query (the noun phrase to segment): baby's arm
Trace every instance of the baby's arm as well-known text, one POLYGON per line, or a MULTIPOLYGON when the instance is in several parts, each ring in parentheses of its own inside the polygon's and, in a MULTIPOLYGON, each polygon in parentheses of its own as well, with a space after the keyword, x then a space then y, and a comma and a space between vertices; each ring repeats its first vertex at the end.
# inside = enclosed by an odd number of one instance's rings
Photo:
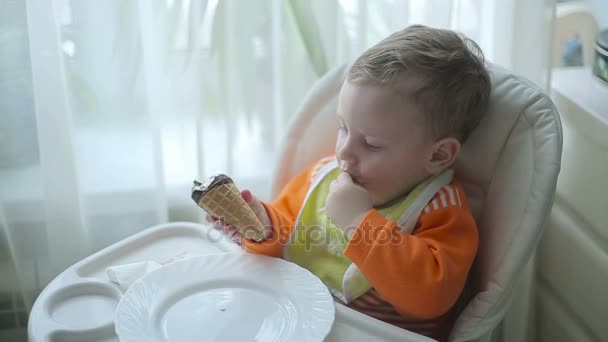
POLYGON ((344 252, 359 268, 377 291, 403 315, 412 318, 424 319, 437 317, 449 310, 459 297, 466 281, 468 272, 473 262, 478 247, 478 234, 474 220, 468 209, 448 203, 447 207, 432 209, 427 213, 423 211, 414 234, 401 233, 395 221, 387 220, 375 210, 370 210, 360 223, 344 252))
POLYGON ((283 189, 275 201, 271 203, 261 202, 265 209, 270 219, 273 229, 273 233, 271 238, 261 242, 257 242, 245 239, 242 240, 243 244, 248 252, 278 257, 282 257, 284 245, 286 244, 294 227, 295 221, 304 201, 307 192, 310 186, 311 174, 317 164, 313 164, 289 181, 283 189))

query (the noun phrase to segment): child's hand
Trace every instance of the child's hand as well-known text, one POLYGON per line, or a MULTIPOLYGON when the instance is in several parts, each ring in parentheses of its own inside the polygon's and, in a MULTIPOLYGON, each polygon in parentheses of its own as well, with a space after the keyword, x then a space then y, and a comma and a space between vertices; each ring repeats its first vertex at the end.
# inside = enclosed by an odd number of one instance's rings
POLYGON ((242 236, 238 229, 235 227, 226 223, 222 220, 212 216, 206 214, 206 220, 211 223, 212 223, 214 228, 222 231, 234 242, 239 245, 243 244, 242 243, 242 236))
MULTIPOLYGON (((248 190, 242 190, 241 195, 251 208, 264 227, 265 229, 264 235, 266 239, 272 238, 273 232, 272 225, 269 217, 265 209, 259 200, 248 190)), ((222 230, 236 243, 240 245, 241 244, 242 236, 239 230, 235 227, 224 222, 223 220, 207 215, 206 217, 207 221, 213 223, 215 227, 222 230)))
POLYGON ((326 201, 326 212, 333 223, 350 235, 354 232, 354 229, 369 210, 373 208, 372 200, 368 192, 360 186, 354 183, 352 179, 348 173, 342 172, 338 178, 331 183, 329 194, 326 201))

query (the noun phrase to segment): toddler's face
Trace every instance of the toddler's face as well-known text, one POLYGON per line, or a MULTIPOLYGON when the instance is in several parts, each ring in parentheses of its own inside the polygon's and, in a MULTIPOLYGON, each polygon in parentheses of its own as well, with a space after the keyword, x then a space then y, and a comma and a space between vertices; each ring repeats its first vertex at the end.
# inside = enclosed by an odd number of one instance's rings
POLYGON ((382 206, 408 192, 420 182, 430 175, 425 168, 432 152, 431 148, 434 142, 423 124, 423 119, 413 103, 407 101, 394 90, 386 86, 359 84, 354 84, 345 80, 340 93, 337 113, 340 124, 336 146, 336 155, 342 170, 350 174, 354 181, 369 192, 375 207, 382 206))

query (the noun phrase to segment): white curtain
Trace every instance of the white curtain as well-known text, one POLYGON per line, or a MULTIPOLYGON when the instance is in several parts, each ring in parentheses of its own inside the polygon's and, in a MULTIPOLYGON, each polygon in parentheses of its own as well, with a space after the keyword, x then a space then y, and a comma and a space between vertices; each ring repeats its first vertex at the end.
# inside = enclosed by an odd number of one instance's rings
MULTIPOLYGON (((544 87, 547 82, 553 0, 373 0, 103 0, 0 0, 0 249, 0 296, 7 292, 12 299, 9 311, 24 316, 43 287, 65 268, 93 252, 153 225, 174 220, 201 221, 201 212, 189 198, 191 180, 221 172, 231 175, 240 187, 249 189, 268 201, 271 172, 282 133, 308 87, 327 70, 349 60, 390 33, 416 23, 459 30, 480 43, 488 59, 519 72, 544 87)), ((24 327, 24 319, 15 319, 15 327, 24 327)))

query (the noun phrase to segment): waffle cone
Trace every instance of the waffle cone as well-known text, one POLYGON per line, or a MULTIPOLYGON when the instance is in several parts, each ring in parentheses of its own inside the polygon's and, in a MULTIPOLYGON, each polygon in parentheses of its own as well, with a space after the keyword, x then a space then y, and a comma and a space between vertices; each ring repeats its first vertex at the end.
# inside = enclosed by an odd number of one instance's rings
POLYGON ((234 183, 230 182, 213 187, 210 191, 204 194, 199 200, 198 205, 210 215, 217 218, 221 219, 226 223, 236 227, 245 238, 260 241, 264 239, 264 227, 251 208, 242 197, 239 190, 234 183))

